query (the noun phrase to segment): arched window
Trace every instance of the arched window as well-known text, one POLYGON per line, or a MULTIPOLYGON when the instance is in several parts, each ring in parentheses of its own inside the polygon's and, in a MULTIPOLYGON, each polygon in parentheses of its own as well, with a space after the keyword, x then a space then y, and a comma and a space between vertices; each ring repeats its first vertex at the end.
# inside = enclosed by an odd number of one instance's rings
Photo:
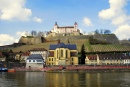
POLYGON ((73 62, 73 57, 72 60, 73 62))
POLYGON ((63 57, 63 50, 61 50, 61 57, 63 57))
POLYGON ((66 49, 66 59, 68 56, 68 51, 66 49))
POLYGON ((57 59, 58 57, 58 49, 57 51, 57 59))

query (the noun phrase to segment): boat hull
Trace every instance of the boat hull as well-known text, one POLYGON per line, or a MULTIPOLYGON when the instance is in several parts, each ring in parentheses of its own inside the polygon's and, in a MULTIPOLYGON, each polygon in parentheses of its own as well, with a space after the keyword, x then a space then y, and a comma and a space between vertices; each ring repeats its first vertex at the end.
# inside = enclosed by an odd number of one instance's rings
POLYGON ((15 69, 8 69, 8 72, 15 72, 15 69))
POLYGON ((0 68, 0 72, 7 72, 8 70, 8 68, 0 68))

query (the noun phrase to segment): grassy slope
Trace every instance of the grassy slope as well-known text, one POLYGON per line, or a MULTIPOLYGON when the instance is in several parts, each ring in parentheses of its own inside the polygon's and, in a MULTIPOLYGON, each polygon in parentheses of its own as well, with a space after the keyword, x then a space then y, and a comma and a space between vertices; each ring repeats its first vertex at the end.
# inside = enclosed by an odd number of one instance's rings
POLYGON ((44 48, 48 50, 51 43, 52 44, 57 44, 57 41, 56 40, 59 38, 60 38, 62 43, 63 41, 66 45, 68 42, 68 38, 69 38, 70 43, 72 44, 76 44, 77 46, 77 50, 80 52, 82 44, 86 45, 85 46, 86 53, 87 52, 101 52, 116 51, 130 51, 130 47, 128 46, 124 46, 112 44, 103 45, 99 44, 95 45, 91 45, 89 42, 89 39, 87 38, 82 38, 82 36, 76 37, 79 39, 74 38, 74 36, 70 37, 66 36, 68 37, 63 37, 62 36, 60 37, 54 37, 52 38, 51 36, 51 40, 55 40, 55 41, 42 43, 41 44, 31 45, 26 45, 11 49, 15 52, 19 52, 20 51, 25 52, 34 48, 44 48))

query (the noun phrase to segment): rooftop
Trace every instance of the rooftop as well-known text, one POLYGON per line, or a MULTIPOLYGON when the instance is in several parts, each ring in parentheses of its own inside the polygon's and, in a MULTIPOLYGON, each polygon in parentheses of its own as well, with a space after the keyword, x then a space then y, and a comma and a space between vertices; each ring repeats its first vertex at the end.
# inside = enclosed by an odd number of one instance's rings
POLYGON ((30 55, 27 59, 27 60, 30 59, 43 59, 42 55, 38 54, 34 54, 30 55))
POLYGON ((67 48, 71 50, 77 50, 76 44, 64 44, 63 42, 58 44, 54 45, 56 44, 50 45, 49 51, 50 50, 55 50, 57 48, 67 48))

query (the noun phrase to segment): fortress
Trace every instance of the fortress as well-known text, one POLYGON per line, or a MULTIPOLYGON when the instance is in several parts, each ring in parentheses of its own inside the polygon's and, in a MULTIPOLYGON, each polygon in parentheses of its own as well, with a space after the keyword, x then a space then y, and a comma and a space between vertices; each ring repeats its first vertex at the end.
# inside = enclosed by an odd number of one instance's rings
POLYGON ((70 34, 76 32, 80 32, 79 28, 78 30, 78 25, 76 21, 74 24, 74 26, 65 26, 59 27, 56 21, 55 24, 52 30, 51 31, 52 33, 63 34, 70 34))
POLYGON ((19 41, 19 43, 33 44, 37 44, 46 42, 46 38, 51 37, 59 36, 60 37, 66 34, 66 35, 73 36, 79 36, 80 34, 80 30, 78 29, 78 25, 76 21, 73 26, 69 26, 59 27, 56 21, 53 28, 51 31, 47 36, 48 37, 37 36, 33 36, 21 37, 19 41))

